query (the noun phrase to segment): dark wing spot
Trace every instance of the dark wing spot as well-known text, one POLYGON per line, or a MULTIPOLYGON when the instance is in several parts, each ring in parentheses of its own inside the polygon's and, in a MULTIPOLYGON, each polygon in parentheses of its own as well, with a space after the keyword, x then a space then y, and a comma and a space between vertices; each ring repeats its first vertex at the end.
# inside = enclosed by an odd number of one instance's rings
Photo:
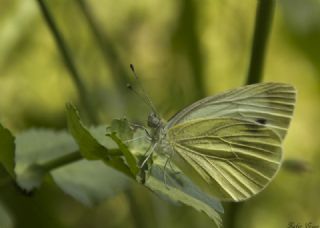
POLYGON ((251 128, 253 129, 248 129, 244 132, 253 133, 258 133, 259 131, 259 129, 257 128, 255 129, 251 128))
POLYGON ((257 123, 265 125, 267 122, 267 120, 263 118, 260 118, 256 119, 256 121, 257 123))

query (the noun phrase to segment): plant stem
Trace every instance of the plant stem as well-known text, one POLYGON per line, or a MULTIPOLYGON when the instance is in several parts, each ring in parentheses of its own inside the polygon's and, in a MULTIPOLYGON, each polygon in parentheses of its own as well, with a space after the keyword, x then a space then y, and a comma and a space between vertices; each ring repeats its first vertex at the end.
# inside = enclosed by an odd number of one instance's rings
POLYGON ((233 228, 237 227, 237 224, 238 216, 241 210, 244 205, 244 202, 230 202, 228 206, 228 210, 226 212, 224 216, 223 223, 224 223, 223 226, 225 228, 233 228))
POLYGON ((205 96, 206 96, 204 76, 204 60, 200 43, 200 39, 198 31, 198 21, 199 16, 197 7, 198 5, 197 1, 189 0, 180 0, 180 14, 177 20, 176 30, 174 31, 172 39, 173 48, 176 53, 179 53, 178 58, 180 58, 180 53, 187 60, 191 71, 192 83, 193 88, 190 88, 193 97, 190 97, 191 101, 197 100, 205 96))
POLYGON ((267 47, 267 43, 271 28, 274 12, 275 4, 275 0, 258 0, 258 3, 256 11, 256 16, 255 23, 254 34, 251 53, 251 57, 249 67, 246 84, 250 84, 257 83, 262 81, 263 73, 264 62, 266 49, 267 47))
MULTIPOLYGON (((70 153, 48 161, 37 165, 37 167, 42 169, 45 172, 49 172, 53 170, 71 163, 84 159, 80 152, 79 151, 75 151, 75 152, 70 153)), ((122 154, 122 152, 120 150, 116 149, 112 149, 108 150, 108 156, 121 156, 122 154)))
POLYGON ((122 91, 125 87, 129 80, 129 77, 121 60, 117 52, 113 46, 111 39, 107 35, 107 34, 100 29, 97 20, 91 10, 89 5, 86 0, 79 0, 75 2, 77 2, 90 27, 95 38, 97 43, 102 51, 104 59, 106 65, 111 68, 112 72, 112 76, 118 87, 122 91))
POLYGON ((83 157, 79 151, 75 151, 75 152, 70 153, 59 157, 48 161, 37 165, 40 168, 45 172, 49 172, 53 170, 66 165, 83 159, 83 157))
POLYGON ((76 86, 79 95, 80 101, 88 116, 93 124, 97 124, 98 120, 96 113, 93 108, 89 98, 89 95, 83 82, 81 79, 80 74, 76 67, 74 62, 63 38, 61 33, 58 28, 51 13, 44 0, 38 0, 39 7, 48 26, 53 36, 61 55, 73 81, 76 86))
MULTIPOLYGON (((255 23, 254 34, 251 53, 251 57, 249 67, 246 84, 258 83, 262 81, 263 73, 263 69, 266 51, 268 38, 270 33, 274 12, 275 4, 275 0, 258 0, 258 6, 257 4, 255 23)), ((231 203, 227 212, 224 221, 225 221, 224 228, 232 228, 236 227, 237 221, 238 216, 244 205, 244 202, 240 202, 238 203, 231 203)))

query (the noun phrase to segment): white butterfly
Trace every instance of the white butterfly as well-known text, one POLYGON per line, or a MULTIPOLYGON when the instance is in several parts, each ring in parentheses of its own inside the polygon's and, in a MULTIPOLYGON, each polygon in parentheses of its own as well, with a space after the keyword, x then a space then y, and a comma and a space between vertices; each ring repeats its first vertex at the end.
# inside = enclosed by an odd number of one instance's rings
POLYGON ((166 123, 162 122, 158 115, 153 111, 148 118, 148 126, 154 129, 152 136, 152 146, 149 157, 153 151, 163 147, 169 155, 171 160, 196 184, 204 191, 222 200, 237 201, 245 200, 258 193, 268 185, 279 169, 282 161, 282 144, 292 117, 295 104, 296 91, 291 85, 280 83, 261 83, 242 87, 211 97, 207 97, 192 104, 179 112, 166 123))

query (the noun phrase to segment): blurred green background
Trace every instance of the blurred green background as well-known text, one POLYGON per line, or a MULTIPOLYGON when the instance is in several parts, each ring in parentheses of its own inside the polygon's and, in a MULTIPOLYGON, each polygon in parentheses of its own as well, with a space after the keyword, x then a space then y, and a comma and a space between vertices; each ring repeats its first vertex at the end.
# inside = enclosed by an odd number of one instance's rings
MULTIPOLYGON (((248 67, 257 0, 209 0, 200 1, 190 0, 169 1, 151 0, 132 1, 124 0, 112 1, 108 0, 58 0, 46 2, 58 25, 89 94, 93 112, 97 114, 99 123, 108 124, 114 118, 127 117, 133 121, 144 122, 147 116, 149 109, 126 89, 126 83, 132 80, 129 64, 133 63, 142 82, 157 108, 166 120, 183 107, 202 97, 215 94, 244 84, 248 67)), ((276 4, 276 10, 265 63, 264 80, 290 83, 296 87, 298 92, 296 111, 284 145, 285 159, 292 159, 302 162, 295 168, 282 168, 270 186, 255 197, 241 204, 225 204, 224 227, 287 227, 290 222, 303 225, 310 222, 320 227, 320 142, 319 138, 320 114, 320 2, 316 0, 278 0, 276 4)), ((36 1, 10 0, 0 0, 0 122, 16 134, 30 128, 47 128, 62 129, 66 127, 65 102, 79 103, 78 93, 36 1)), ((214 223, 204 214, 182 205, 174 205, 135 184, 90 209, 65 194, 50 179, 32 197, 21 194, 12 186, 4 187, 0 191, 0 224, 6 227, 135 227, 214 227, 214 223)))

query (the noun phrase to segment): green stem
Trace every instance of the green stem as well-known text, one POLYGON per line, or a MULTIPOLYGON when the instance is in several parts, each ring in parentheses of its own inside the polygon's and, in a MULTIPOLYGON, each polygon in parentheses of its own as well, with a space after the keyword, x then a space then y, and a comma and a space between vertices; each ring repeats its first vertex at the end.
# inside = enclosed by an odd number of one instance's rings
MULTIPOLYGON (((151 227, 149 226, 148 225, 148 219, 144 218, 145 213, 143 210, 143 202, 139 201, 139 197, 136 192, 134 188, 134 186, 127 191, 126 192, 127 201, 128 201, 130 209, 132 215, 133 227, 136 228, 142 228, 151 227)), ((155 223, 152 227, 156 227, 155 223)), ((147 196, 144 197, 148 197, 148 194, 147 196)))
POLYGON ((224 215, 223 224, 224 222, 223 227, 226 228, 233 228, 237 227, 238 216, 244 205, 244 202, 230 202, 228 206, 226 211, 224 215))
MULTIPOLYGON (((258 3, 256 11, 255 25, 252 45, 251 56, 247 78, 246 84, 258 83, 262 81, 264 63, 267 45, 268 38, 271 30, 272 21, 274 13, 275 4, 275 0, 258 0, 258 3)), ((237 224, 237 220, 238 216, 244 205, 244 202, 237 203, 231 203, 227 212, 225 216, 224 223, 224 228, 234 228, 237 224)))
POLYGON ((194 87, 192 89, 194 96, 191 100, 197 100, 205 96, 206 96, 203 65, 203 57, 200 43, 200 39, 198 31, 198 21, 199 16, 197 7, 198 3, 192 0, 180 0, 181 8, 180 15, 178 19, 177 29, 176 30, 173 37, 173 45, 175 45, 179 52, 185 55, 189 63, 193 82, 192 83, 194 87))
POLYGON ((89 98, 89 95, 84 84, 81 79, 79 71, 77 69, 65 42, 62 36, 62 34, 59 30, 50 11, 45 2, 45 0, 38 0, 39 7, 48 26, 51 31, 54 38, 57 46, 63 59, 66 66, 70 73, 70 75, 77 88, 80 100, 88 116, 93 124, 97 124, 98 120, 96 113, 93 108, 89 98))
POLYGON ((86 0, 78 0, 77 2, 92 31, 97 43, 102 51, 104 59, 106 65, 111 67, 112 72, 112 76, 117 85, 120 90, 124 89, 129 80, 129 77, 127 73, 124 69, 125 69, 120 58, 120 57, 112 44, 112 42, 105 32, 103 32, 99 27, 97 20, 91 10, 86 0))
POLYGON ((70 153, 62 156, 37 165, 40 168, 45 172, 49 172, 53 170, 66 165, 83 159, 83 157, 79 151, 75 151, 77 152, 70 153))
POLYGON ((264 62, 266 49, 267 47, 267 43, 271 28, 274 12, 275 4, 275 0, 259 0, 256 11, 256 16, 254 34, 251 53, 251 59, 250 61, 246 84, 250 84, 257 83, 262 81, 263 73, 264 62))
MULTIPOLYGON (((48 161, 44 163, 38 164, 37 167, 41 169, 45 172, 49 172, 53 170, 61 167, 78 161, 84 159, 80 152, 79 151, 75 151, 75 152, 70 153, 54 159, 48 161)), ((108 156, 121 156, 122 154, 122 152, 120 150, 116 149, 112 149, 108 150, 108 156)))

